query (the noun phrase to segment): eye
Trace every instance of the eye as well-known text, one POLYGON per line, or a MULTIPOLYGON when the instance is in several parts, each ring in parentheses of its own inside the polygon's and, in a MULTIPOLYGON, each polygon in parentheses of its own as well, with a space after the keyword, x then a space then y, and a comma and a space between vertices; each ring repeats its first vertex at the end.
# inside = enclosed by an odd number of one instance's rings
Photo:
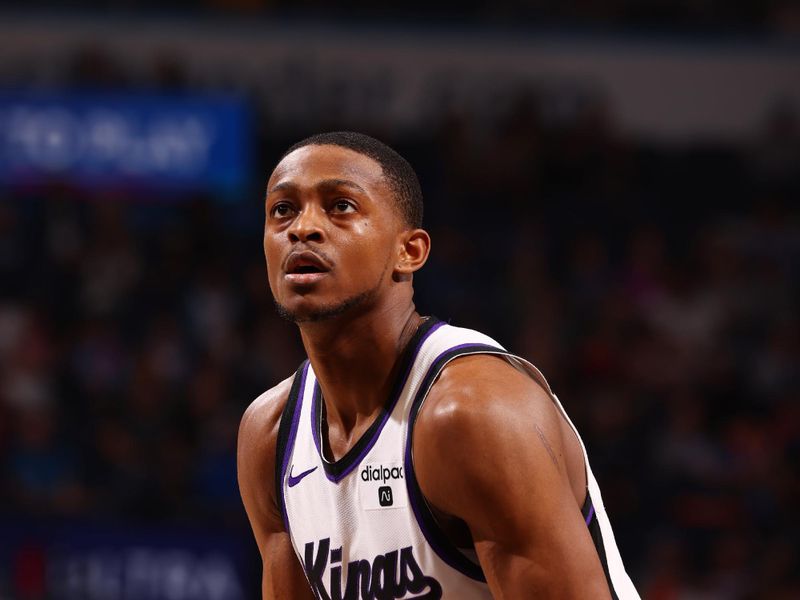
POLYGON ((278 202, 271 208, 270 215, 277 218, 286 217, 290 215, 294 209, 293 209, 292 205, 287 202, 278 202))
POLYGON ((355 206, 352 201, 342 198, 338 198, 334 203, 332 208, 332 212, 339 213, 349 213, 356 211, 355 206))

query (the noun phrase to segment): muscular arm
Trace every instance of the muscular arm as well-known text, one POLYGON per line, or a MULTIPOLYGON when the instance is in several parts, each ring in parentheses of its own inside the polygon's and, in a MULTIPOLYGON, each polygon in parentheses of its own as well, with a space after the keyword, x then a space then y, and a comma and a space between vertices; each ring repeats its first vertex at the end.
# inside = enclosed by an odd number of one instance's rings
POLYGON ((565 434, 561 417, 547 394, 536 383, 500 359, 483 355, 458 359, 449 365, 432 389, 418 419, 413 440, 415 470, 423 495, 439 510, 464 520, 470 529, 480 562, 495 598, 610 598, 604 572, 576 500, 574 463, 576 439, 565 434))
POLYGON ((313 599, 307 580, 293 550, 290 538, 286 531, 278 507, 275 487, 276 449, 280 417, 288 396, 291 380, 286 380, 254 401, 246 411, 240 424, 237 454, 238 477, 240 492, 263 562, 262 594, 264 600, 313 599))

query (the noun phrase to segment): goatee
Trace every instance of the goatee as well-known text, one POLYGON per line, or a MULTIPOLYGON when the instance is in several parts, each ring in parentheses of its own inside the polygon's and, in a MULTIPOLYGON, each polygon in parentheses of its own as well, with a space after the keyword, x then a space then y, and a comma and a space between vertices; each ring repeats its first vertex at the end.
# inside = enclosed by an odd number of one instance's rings
POLYGON ((283 318, 293 323, 298 324, 310 322, 317 322, 335 318, 361 307, 367 305, 374 299, 377 294, 379 286, 374 288, 357 294, 338 303, 325 306, 316 307, 309 311, 293 311, 281 304, 275 299, 273 299, 278 314, 283 318))

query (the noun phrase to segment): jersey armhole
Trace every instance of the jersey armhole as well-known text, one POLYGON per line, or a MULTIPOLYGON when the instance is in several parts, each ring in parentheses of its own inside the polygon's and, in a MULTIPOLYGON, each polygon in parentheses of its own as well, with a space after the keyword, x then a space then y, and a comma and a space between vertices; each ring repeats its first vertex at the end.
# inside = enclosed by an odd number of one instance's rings
POLYGON ((413 513, 423 535, 431 548, 444 562, 464 575, 482 583, 487 583, 482 568, 457 548, 441 529, 422 492, 415 475, 413 461, 413 435, 416 419, 432 386, 446 365, 455 358, 468 355, 483 354, 508 355, 503 349, 484 344, 464 344, 446 350, 434 360, 425 375, 412 402, 410 413, 404 461, 406 474, 406 484, 413 513))
POLYGON ((276 499, 286 532, 290 534, 288 515, 286 509, 283 486, 288 468, 288 463, 292 453, 299 419, 301 401, 304 391, 308 361, 306 360, 300 366, 295 374, 286 404, 281 414, 276 447, 275 480, 276 499))

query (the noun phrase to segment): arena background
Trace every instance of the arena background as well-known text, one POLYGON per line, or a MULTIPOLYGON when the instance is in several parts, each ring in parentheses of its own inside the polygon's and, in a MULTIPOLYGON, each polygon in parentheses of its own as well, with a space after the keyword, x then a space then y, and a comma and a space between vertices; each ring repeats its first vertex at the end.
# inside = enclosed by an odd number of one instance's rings
POLYGON ((277 319, 269 296, 262 253, 263 185, 278 156, 291 143, 318 130, 353 129, 375 135, 399 149, 418 170, 426 197, 426 226, 434 237, 431 260, 416 280, 419 311, 484 331, 542 367, 584 436, 628 570, 645 598, 800 598, 798 319, 800 142, 800 11, 793 1, 517 2, 379 3, 259 0, 53 2, 6 3, 0 14, 0 599, 234 600, 258 597, 259 562, 235 484, 235 443, 239 417, 253 397, 290 374, 303 357, 295 328, 277 319))

